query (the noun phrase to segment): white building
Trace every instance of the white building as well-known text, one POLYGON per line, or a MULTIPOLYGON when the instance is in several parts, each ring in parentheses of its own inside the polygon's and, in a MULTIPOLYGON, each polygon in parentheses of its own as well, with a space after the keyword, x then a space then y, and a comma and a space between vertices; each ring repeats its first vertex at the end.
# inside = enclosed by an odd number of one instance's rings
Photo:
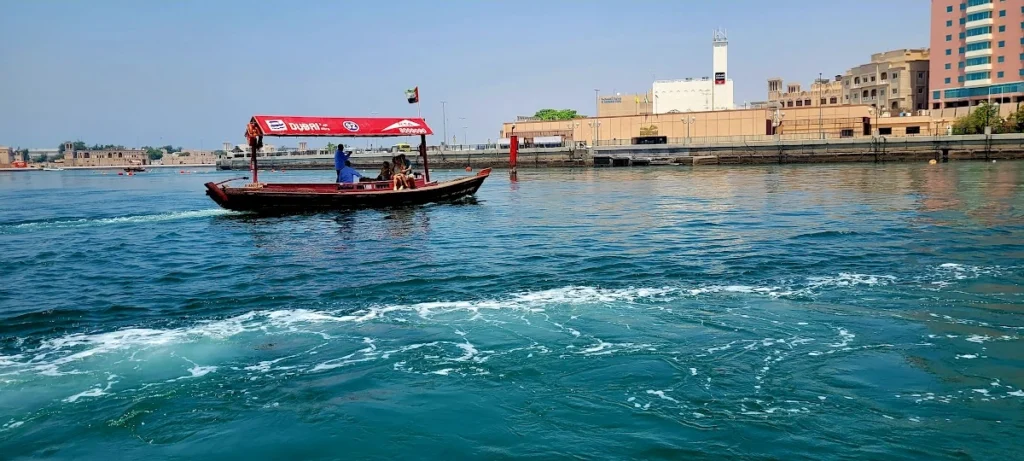
POLYGON ((658 114, 680 112, 695 112, 717 110, 728 110, 733 108, 733 83, 728 74, 728 42, 724 30, 715 30, 713 36, 713 60, 712 64, 713 78, 704 77, 700 78, 689 78, 677 80, 661 80, 653 82, 653 113, 658 114))

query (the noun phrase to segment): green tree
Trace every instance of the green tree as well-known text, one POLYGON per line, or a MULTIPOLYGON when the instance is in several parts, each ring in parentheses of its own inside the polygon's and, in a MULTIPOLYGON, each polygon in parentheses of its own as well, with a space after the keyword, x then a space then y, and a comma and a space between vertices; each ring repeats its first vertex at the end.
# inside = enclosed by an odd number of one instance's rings
POLYGON ((985 102, 975 107, 973 111, 969 114, 956 120, 953 125, 954 134, 984 134, 986 126, 992 126, 992 133, 1000 133, 1005 131, 1007 127, 1006 121, 999 114, 999 106, 985 102))
POLYGON ((534 116, 535 117, 541 120, 550 121, 571 120, 581 117, 576 110, 566 109, 559 110, 553 109, 541 109, 536 112, 534 116))
POLYGON ((19 156, 22 161, 29 161, 29 150, 27 149, 20 149, 18 152, 19 156))
POLYGON ((1020 133, 1024 133, 1024 106, 1021 106, 1013 113, 1009 115, 1005 122, 1005 132, 1020 133))
POLYGON ((175 147, 171 145, 166 145, 161 147, 169 154, 177 152, 179 152, 183 149, 179 146, 180 147, 175 147))
POLYGON ((150 160, 157 160, 162 159, 163 153, 160 149, 148 146, 144 146, 142 149, 146 150, 147 155, 150 160))

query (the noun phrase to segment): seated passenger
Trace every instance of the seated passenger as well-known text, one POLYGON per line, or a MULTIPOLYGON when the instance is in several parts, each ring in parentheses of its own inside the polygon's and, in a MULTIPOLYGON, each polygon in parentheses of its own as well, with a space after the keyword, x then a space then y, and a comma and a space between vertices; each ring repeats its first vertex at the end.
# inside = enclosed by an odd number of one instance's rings
POLYGON ((392 158, 392 176, 393 186, 394 190, 401 190, 405 188, 405 181, 402 164, 403 165, 400 156, 396 156, 392 158))
POLYGON ((415 176, 413 172, 411 164, 404 154, 400 154, 397 160, 398 162, 395 167, 395 171, 400 171, 402 175, 402 180, 404 187, 411 188, 409 189, 415 188, 415 176))
POLYGON ((392 180, 393 173, 392 168, 390 163, 384 160, 383 165, 377 178, 375 179, 378 181, 388 181, 392 180))
POLYGON ((339 182, 344 183, 352 183, 357 182, 357 178, 362 178, 362 175, 352 168, 351 162, 346 160, 344 163, 344 167, 338 171, 339 182))

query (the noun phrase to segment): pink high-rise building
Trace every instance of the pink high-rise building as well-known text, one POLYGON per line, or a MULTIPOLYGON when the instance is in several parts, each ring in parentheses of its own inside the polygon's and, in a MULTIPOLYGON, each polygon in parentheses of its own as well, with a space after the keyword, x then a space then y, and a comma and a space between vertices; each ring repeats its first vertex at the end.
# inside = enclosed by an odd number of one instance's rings
POLYGON ((930 70, 931 108, 935 109, 973 105, 986 101, 1009 103, 1024 101, 1024 0, 931 0, 930 70))

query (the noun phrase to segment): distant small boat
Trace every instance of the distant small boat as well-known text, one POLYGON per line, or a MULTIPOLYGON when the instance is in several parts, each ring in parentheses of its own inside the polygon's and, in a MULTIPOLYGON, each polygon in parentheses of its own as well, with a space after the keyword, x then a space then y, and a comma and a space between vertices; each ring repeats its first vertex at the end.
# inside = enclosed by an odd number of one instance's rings
POLYGON ((44 171, 64 171, 64 169, 62 168, 55 168, 45 167, 41 169, 44 171))
POLYGON ((144 172, 147 170, 143 167, 139 166, 129 166, 131 167, 127 167, 123 168, 124 172, 144 172))

